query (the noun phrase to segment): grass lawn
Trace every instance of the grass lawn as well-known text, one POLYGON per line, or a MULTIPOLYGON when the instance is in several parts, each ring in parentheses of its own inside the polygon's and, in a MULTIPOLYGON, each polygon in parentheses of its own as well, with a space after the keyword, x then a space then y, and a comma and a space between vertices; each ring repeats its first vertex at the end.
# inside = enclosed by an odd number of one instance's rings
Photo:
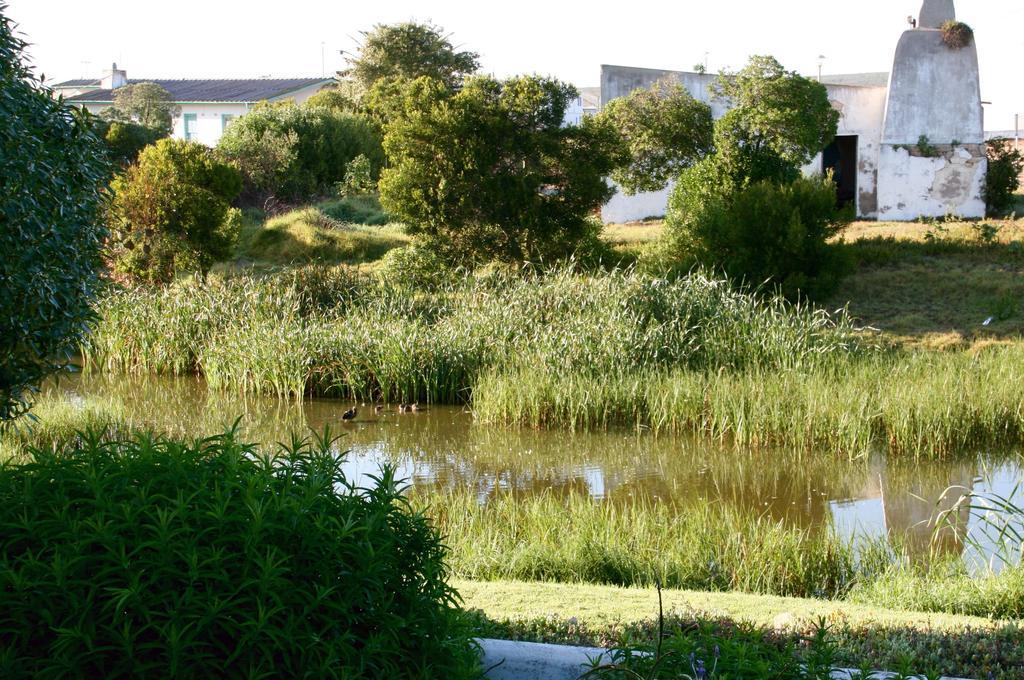
MULTIPOLYGON (((994 621, 982 618, 898 611, 826 601, 726 593, 711 593, 667 590, 663 592, 667 632, 693 630, 697 624, 712 625, 725 637, 735 628, 754 627, 763 632, 767 640, 786 635, 810 636, 820 624, 827 626, 837 644, 836 663, 854 668, 904 669, 908 672, 938 672, 947 676, 1002 679, 1017 678, 1024 663, 1024 640, 1018 623, 994 621)), ((476 613, 480 636, 553 643, 609 647, 653 640, 657 633, 658 598, 655 590, 570 584, 503 582, 479 582, 456 580, 451 583, 462 594, 465 609, 476 613)))
MULTIPOLYGON (((464 599, 464 608, 482 610, 489 618, 529 620, 556 616, 566 619, 575 618, 581 625, 598 630, 621 623, 648 620, 657 616, 658 601, 655 589, 541 582, 480 581, 454 580, 453 584, 464 599)), ((662 591, 665 612, 672 610, 745 622, 760 626, 774 626, 777 622, 812 623, 823 617, 833 621, 841 620, 852 625, 906 626, 932 630, 961 630, 965 628, 996 628, 1003 624, 986 618, 944 614, 899 611, 837 601, 756 595, 741 593, 716 593, 666 589, 662 591)))

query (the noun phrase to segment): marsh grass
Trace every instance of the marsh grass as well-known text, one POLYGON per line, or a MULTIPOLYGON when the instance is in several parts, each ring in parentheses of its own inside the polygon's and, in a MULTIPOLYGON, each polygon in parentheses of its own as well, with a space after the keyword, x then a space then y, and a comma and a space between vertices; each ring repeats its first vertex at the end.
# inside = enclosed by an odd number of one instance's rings
POLYGON ((266 275, 242 274, 179 282, 165 289, 120 291, 100 303, 101 320, 83 351, 87 367, 118 372, 203 375, 213 389, 288 397, 323 395, 366 401, 472 404, 481 421, 498 424, 589 429, 628 427, 667 433, 687 432, 748 446, 777 444, 840 449, 855 456, 880 443, 913 455, 942 456, 975 444, 1020 442, 1024 436, 1024 347, 996 345, 973 352, 938 353, 886 350, 873 332, 859 330, 843 310, 833 313, 735 292, 726 283, 698 273, 671 282, 627 270, 590 274, 565 268, 549 272, 494 270, 479 275, 456 271, 429 291, 345 269, 316 267, 266 275))
POLYGON ((674 370, 594 377, 523 368, 513 372, 491 372, 482 377, 475 392, 474 411, 484 423, 538 427, 558 426, 581 430, 622 426, 673 434, 692 433, 747 447, 786 444, 804 449, 825 448, 859 456, 877 443, 887 444, 894 453, 933 457, 949 456, 972 445, 988 444, 1011 445, 1024 440, 1024 347, 995 347, 976 353, 917 353, 891 352, 827 362, 803 370, 687 371, 674 370))
POLYGON ((711 591, 729 591, 833 599, 844 597, 859 579, 868 578, 889 564, 889 549, 881 544, 864 545, 861 556, 829 530, 804 529, 716 504, 675 505, 641 498, 621 503, 595 501, 584 494, 571 493, 561 498, 552 493, 538 493, 525 497, 499 492, 482 504, 475 493, 456 491, 414 498, 414 504, 423 507, 446 537, 453 572, 459 577, 480 580, 509 580, 579 582, 629 586, 652 586, 658 581, 667 587, 711 591))

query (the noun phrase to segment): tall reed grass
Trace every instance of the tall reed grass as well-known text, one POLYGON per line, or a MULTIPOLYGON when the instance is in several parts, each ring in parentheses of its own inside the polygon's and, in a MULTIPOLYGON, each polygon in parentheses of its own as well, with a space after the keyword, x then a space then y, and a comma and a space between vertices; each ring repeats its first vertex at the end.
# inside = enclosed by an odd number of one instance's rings
POLYGON ((446 537, 452 569, 457 576, 479 580, 511 580, 601 583, 628 586, 652 586, 658 581, 666 587, 708 591, 741 591, 753 593, 833 599, 844 597, 858 580, 870 579, 889 564, 890 550, 880 543, 867 546, 861 555, 829 529, 806 530, 719 504, 676 505, 643 499, 628 503, 600 502, 578 492, 559 497, 550 492, 522 497, 502 492, 482 503, 475 493, 457 490, 417 499, 446 537))
POLYGON ((859 454, 879 442, 916 455, 945 455, 963 447, 992 442, 1010 443, 1024 440, 1024 348, 992 349, 975 354, 912 353, 882 349, 874 335, 858 329, 842 310, 833 314, 736 292, 723 282, 699 273, 670 282, 627 270, 586 275, 566 268, 544 273, 491 270, 484 275, 458 274, 424 290, 393 277, 379 278, 342 269, 307 268, 269 275, 230 275, 177 283, 165 289, 119 291, 100 303, 101 318, 83 351, 88 366, 109 371, 164 374, 202 373, 214 389, 292 397, 314 394, 361 400, 471 403, 482 421, 501 424, 586 429, 626 426, 665 432, 690 432, 747 445, 825 446, 859 454))
POLYGON ((494 424, 591 429, 618 426, 636 427, 660 433, 694 433, 745 446, 782 444, 805 448, 826 448, 859 455, 880 441, 899 454, 946 456, 971 446, 995 444, 1005 447, 1024 441, 1024 347, 990 347, 978 353, 888 353, 826 361, 803 370, 690 371, 671 369, 599 377, 524 367, 511 371, 491 371, 481 377, 474 393, 474 411, 482 421, 494 424))

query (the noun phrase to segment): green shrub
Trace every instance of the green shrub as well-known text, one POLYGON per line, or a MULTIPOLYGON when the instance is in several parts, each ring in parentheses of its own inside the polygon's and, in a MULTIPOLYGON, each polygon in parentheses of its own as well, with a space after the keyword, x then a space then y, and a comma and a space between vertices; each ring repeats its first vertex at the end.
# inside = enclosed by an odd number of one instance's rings
POLYGON ((1013 208, 1016 202, 1016 194, 1021 184, 1021 175, 1024 171, 1024 154, 1014 146, 1013 141, 1005 138, 998 138, 987 141, 988 168, 984 195, 988 214, 997 215, 1005 213, 1013 208))
POLYGON ((713 126, 710 106, 695 99, 679 82, 663 79, 649 88, 635 90, 627 96, 613 100, 599 113, 620 135, 625 146, 624 160, 611 176, 629 195, 640 191, 660 191, 682 170, 698 161, 711 150, 713 126))
POLYGON ((382 226, 392 222, 391 216, 384 212, 376 195, 365 194, 356 196, 348 196, 335 200, 328 201, 318 204, 318 209, 328 216, 340 222, 366 225, 371 226, 382 226))
POLYGON ((501 82, 489 77, 475 77, 454 95, 438 82, 424 78, 405 88, 401 112, 388 127, 384 142, 390 164, 382 173, 380 184, 381 199, 385 209, 406 224, 410 234, 425 236, 428 247, 444 249, 442 255, 452 261, 551 261, 571 254, 588 232, 588 216, 612 194, 605 178, 614 166, 615 136, 609 127, 587 117, 582 125, 563 127, 564 113, 575 88, 556 80, 537 77, 520 77, 501 82))
POLYGON ((712 159, 684 173, 670 200, 667 221, 669 233, 679 251, 697 263, 721 271, 748 287, 778 287, 789 299, 804 295, 819 299, 830 294, 851 265, 842 250, 829 242, 849 220, 847 213, 837 209, 834 184, 826 178, 799 178, 787 185, 764 181, 747 185, 730 194, 722 194, 710 183, 708 167, 716 162, 712 159))
POLYGON ((42 379, 66 365, 91 319, 90 305, 100 283, 101 247, 106 234, 102 222, 102 188, 110 174, 102 142, 95 134, 91 117, 54 99, 38 78, 21 62, 25 44, 13 35, 14 27, 5 14, 7 5, 0 0, 0 254, 0 422, 27 411, 37 386, 42 379))
POLYGON ((365 155, 370 161, 374 178, 384 162, 379 133, 375 125, 362 116, 324 107, 297 106, 292 104, 267 104, 259 106, 232 124, 218 143, 218 153, 224 158, 236 162, 245 174, 247 183, 282 200, 307 200, 329 192, 343 179, 349 163, 359 155, 365 155), (254 166, 253 157, 267 157, 274 148, 274 140, 287 140, 291 151, 273 159, 274 163, 264 163, 254 166), (265 166, 272 168, 270 172, 254 172, 265 166))
POLYGON ((230 203, 241 190, 241 177, 234 167, 216 161, 211 150, 199 143, 165 139, 142 151, 137 165, 130 167, 112 182, 113 199, 110 208, 110 226, 113 237, 109 253, 114 269, 131 280, 166 284, 181 272, 205 271, 215 262, 227 258, 237 238, 241 218, 230 211, 230 203))
POLYGON ((346 169, 344 180, 338 186, 341 197, 356 196, 370 194, 377 188, 372 176, 372 169, 370 161, 364 154, 360 154, 349 163, 346 169))
POLYGON ((345 476, 330 441, 298 442, 267 455, 235 442, 232 433, 191 443, 141 436, 129 441, 103 441, 88 436, 84 444, 59 453, 33 449, 26 463, 0 469, 0 673, 7 678, 66 677, 198 678, 219 677, 476 677, 477 659, 455 606, 457 595, 446 583, 445 548, 426 518, 408 507, 390 469, 383 470, 375 487, 357 490, 345 476))
POLYGON ((433 250, 419 245, 415 245, 407 248, 392 250, 384 256, 376 273, 379 280, 387 286, 396 290, 427 291, 446 287, 455 277, 455 270, 433 250))
POLYGON ((121 122, 117 121, 108 123, 100 121, 100 131, 107 145, 111 160, 123 167, 136 162, 141 151, 146 147, 156 143, 159 139, 167 137, 161 130, 144 126, 133 122, 121 122))

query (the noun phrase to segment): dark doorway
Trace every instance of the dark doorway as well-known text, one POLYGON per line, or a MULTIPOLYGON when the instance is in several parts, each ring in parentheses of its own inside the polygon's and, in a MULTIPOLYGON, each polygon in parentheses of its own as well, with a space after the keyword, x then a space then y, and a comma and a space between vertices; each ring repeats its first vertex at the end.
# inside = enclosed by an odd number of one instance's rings
POLYGON ((837 198, 840 206, 855 204, 857 192, 857 157, 858 135, 838 136, 823 152, 822 161, 822 171, 827 174, 830 170, 837 189, 837 198))

